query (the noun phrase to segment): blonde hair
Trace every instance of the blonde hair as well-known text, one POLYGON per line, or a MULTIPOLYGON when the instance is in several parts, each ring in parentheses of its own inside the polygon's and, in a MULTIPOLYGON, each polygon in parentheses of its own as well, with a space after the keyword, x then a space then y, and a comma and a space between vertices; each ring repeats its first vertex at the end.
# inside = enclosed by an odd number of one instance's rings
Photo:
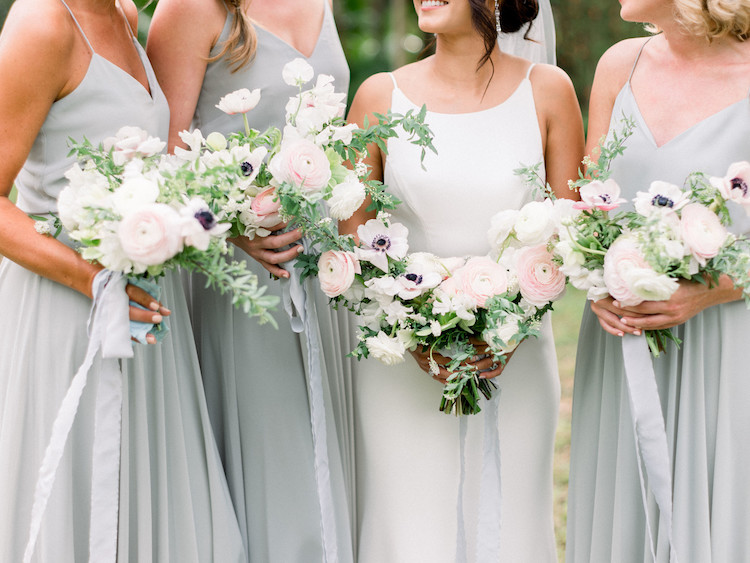
POLYGON ((220 52, 208 60, 213 62, 226 56, 227 60, 232 72, 236 72, 251 62, 255 55, 257 47, 257 37, 254 29, 244 9, 245 2, 249 3, 252 0, 223 0, 228 9, 233 15, 233 21, 229 36, 223 44, 220 52))
POLYGON ((691 33, 704 36, 709 40, 730 37, 743 41, 747 39, 750 34, 750 0, 675 0, 675 5, 677 20, 691 33))

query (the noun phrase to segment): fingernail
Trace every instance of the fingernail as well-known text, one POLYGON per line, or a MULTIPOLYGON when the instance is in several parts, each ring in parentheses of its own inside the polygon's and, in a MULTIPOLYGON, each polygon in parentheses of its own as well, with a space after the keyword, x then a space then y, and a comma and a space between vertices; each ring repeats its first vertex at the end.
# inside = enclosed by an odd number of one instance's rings
POLYGON ((167 308, 162 306, 160 309, 160 313, 165 316, 169 315, 171 314, 171 310, 167 308))
POLYGON ((290 275, 289 273, 285 271, 285 272, 281 274, 281 277, 287 279, 291 276, 290 275))
POLYGON ((146 339, 147 343, 151 344, 155 344, 156 343, 156 339, 154 335, 150 334, 147 334, 146 339))
POLYGON ((160 306, 158 302, 154 301, 149 304, 149 308, 152 310, 157 311, 160 309, 160 306))
POLYGON ((641 331, 639 330, 635 330, 633 334, 637 336, 640 336, 641 335, 641 331))
POLYGON ((153 315, 151 319, 153 323, 157 324, 161 323, 163 319, 162 315, 156 314, 157 315, 153 315))
POLYGON ((617 333, 619 337, 623 337, 624 335, 624 333, 620 331, 620 332, 617 333))
POLYGON ((297 254, 301 254, 304 250, 304 247, 300 246, 298 246, 297 250, 297 254))
POLYGON ((629 325, 628 321, 623 317, 624 318, 620 318, 620 322, 626 325, 629 325))
POLYGON ((613 301, 613 304, 614 306, 619 308, 620 306, 620 305, 619 301, 613 301))

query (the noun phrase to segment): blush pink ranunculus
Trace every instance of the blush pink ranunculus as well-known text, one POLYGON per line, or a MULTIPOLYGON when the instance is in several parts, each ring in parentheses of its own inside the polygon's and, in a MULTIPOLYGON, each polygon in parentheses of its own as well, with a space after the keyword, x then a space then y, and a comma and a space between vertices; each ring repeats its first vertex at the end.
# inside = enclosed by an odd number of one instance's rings
POLYGON ((517 251, 515 257, 515 265, 520 291, 524 299, 536 307, 541 307, 562 297, 565 290, 566 277, 559 269, 553 260, 553 256, 547 249, 545 243, 535 246, 522 248, 517 251))
POLYGON ((324 294, 331 298, 341 295, 350 288, 355 278, 355 274, 360 274, 361 270, 359 262, 353 252, 339 251, 327 251, 322 253, 318 261, 319 277, 320 287, 324 294))
POLYGON ((509 283, 507 270, 487 256, 469 258, 466 263, 455 271, 452 277, 444 281, 439 287, 450 295, 461 294, 467 297, 479 307, 484 307, 488 299, 507 292, 509 283))
POLYGON ((320 191, 327 185, 331 178, 330 163, 324 151, 314 143, 306 139, 296 139, 282 144, 280 152, 269 162, 269 168, 272 174, 277 181, 290 183, 310 192, 320 191))
POLYGON ((258 225, 265 228, 272 227, 280 222, 279 210, 281 205, 274 187, 269 187, 257 194, 253 199, 251 205, 251 209, 258 218, 258 225))
POLYGON ((638 271, 653 270, 643 255, 636 242, 628 237, 620 236, 611 246, 605 255, 603 273, 604 281, 610 295, 616 299, 624 306, 635 306, 641 303, 644 299, 633 291, 631 280, 636 277, 638 271))
POLYGON ((128 258, 136 263, 147 266, 160 265, 173 257, 182 250, 184 242, 181 233, 181 217, 176 210, 166 204, 157 203, 144 206, 125 216, 119 225, 118 234, 123 250, 128 258))
POLYGON ((707 260, 716 256, 727 240, 728 233, 716 214, 699 203, 692 203, 687 205, 682 209, 680 225, 682 238, 694 256, 701 265, 705 265, 707 260))

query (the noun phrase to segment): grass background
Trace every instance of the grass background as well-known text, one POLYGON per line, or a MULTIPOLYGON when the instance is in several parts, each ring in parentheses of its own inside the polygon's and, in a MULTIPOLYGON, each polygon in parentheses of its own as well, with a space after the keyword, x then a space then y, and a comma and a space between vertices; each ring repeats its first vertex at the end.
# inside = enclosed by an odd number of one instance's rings
POLYGON ((567 492, 570 456, 571 410, 574 368, 579 328, 583 310, 586 305, 585 294, 568 286, 567 294, 555 307, 552 313, 552 321, 555 338, 562 395, 559 411, 558 426, 556 435, 553 473, 554 479, 554 519, 559 561, 564 561, 566 533, 567 492))

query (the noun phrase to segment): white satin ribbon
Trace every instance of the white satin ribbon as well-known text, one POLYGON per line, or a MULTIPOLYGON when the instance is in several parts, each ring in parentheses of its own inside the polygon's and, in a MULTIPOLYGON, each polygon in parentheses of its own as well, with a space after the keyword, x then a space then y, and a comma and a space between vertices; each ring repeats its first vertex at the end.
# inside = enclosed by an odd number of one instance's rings
POLYGON ((674 547, 672 519, 673 513, 671 466, 664 420, 650 352, 645 337, 626 334, 622 338, 622 347, 626 379, 630 400, 633 426, 636 439, 636 453, 648 535, 652 557, 656 562, 656 553, 647 501, 647 490, 651 490, 659 510, 660 520, 663 524, 658 529, 665 530, 669 546, 669 563, 677 563, 677 555, 674 547))
MULTIPOLYGON (((499 407, 500 387, 489 400, 485 401, 483 447, 479 497, 479 505, 475 561, 479 563, 500 561, 500 536, 502 516, 501 461, 499 426, 499 407)), ((456 563, 467 563, 466 527, 464 512, 464 492, 466 476, 466 440, 468 424, 468 414, 459 417, 459 447, 460 463, 457 505, 457 536, 456 563)))
MULTIPOLYGON (((323 359, 321 354, 318 321, 314 300, 306 295, 306 287, 299 280, 298 271, 290 270, 292 280, 297 280, 288 286, 293 290, 292 298, 298 311, 302 313, 298 317, 307 339, 308 391, 313 442, 314 466, 319 503, 321 523, 321 533, 325 563, 338 563, 338 545, 334 503, 331 481, 327 440, 328 434, 326 417, 322 367, 323 359)), ((314 278, 308 278, 305 283, 311 283, 314 278)), ((310 286, 307 290, 312 291, 310 286)))
POLYGON ((133 357, 129 328, 128 298, 125 292, 126 280, 121 274, 103 270, 95 277, 92 290, 94 298, 88 324, 89 342, 84 360, 71 382, 52 427, 51 437, 40 468, 34 496, 28 540, 23 559, 24 563, 31 561, 55 478, 92 364, 101 349, 102 359, 96 401, 95 428, 92 467, 92 496, 89 561, 93 563, 116 562, 120 451, 120 431, 122 384, 118 358, 133 357))

